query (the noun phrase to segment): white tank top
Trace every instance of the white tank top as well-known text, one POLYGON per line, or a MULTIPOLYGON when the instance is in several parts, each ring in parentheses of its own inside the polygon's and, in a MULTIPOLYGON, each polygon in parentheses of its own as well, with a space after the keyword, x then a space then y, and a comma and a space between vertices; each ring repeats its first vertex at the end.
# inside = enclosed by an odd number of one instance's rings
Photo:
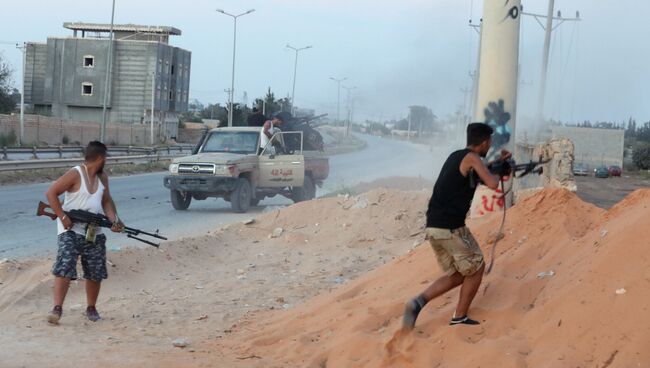
MULTIPOLYGON (((267 136, 264 131, 264 127, 262 127, 261 132, 261 136, 260 147, 262 150, 267 146, 270 141, 270 140, 267 136)), ((274 132, 274 126, 272 122, 271 121, 271 126, 269 130, 269 131, 273 136, 274 132)))
MULTIPOLYGON (((68 211, 77 209, 95 213, 102 213, 103 211, 102 202, 104 187, 99 177, 96 178, 98 185, 96 192, 91 194, 89 191, 85 178, 86 171, 85 167, 77 166, 73 168, 76 169, 80 176, 81 181, 79 190, 75 192, 64 192, 64 202, 62 206, 64 211, 68 211)), ((71 230, 78 234, 85 235, 86 229, 86 224, 74 223, 71 230)), ((61 220, 57 218, 57 225, 58 235, 66 231, 63 226, 61 220)), ((101 228, 98 228, 96 234, 102 234, 101 228)))

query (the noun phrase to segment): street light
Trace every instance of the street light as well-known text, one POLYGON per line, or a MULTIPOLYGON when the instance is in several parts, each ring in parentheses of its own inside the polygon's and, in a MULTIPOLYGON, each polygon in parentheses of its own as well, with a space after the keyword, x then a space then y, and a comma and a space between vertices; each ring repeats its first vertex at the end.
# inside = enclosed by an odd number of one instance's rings
POLYGON ((114 24, 115 4, 115 0, 112 0, 112 11, 110 28, 109 45, 109 51, 107 57, 105 83, 103 102, 102 117, 102 123, 100 129, 100 140, 103 144, 105 141, 107 118, 107 110, 108 96, 110 92, 109 86, 112 82, 109 78, 111 71, 112 67, 114 24))
POLYGON ((23 42, 23 45, 16 44, 16 48, 22 52, 22 71, 21 90, 20 113, 20 129, 18 141, 18 145, 21 146, 24 144, 24 105, 25 83, 26 57, 26 52, 27 44, 23 42))
POLYGON ((345 77, 340 79, 337 79, 333 77, 330 77, 330 79, 336 82, 337 82, 338 86, 337 99, 337 122, 340 121, 340 95, 341 83, 349 78, 345 77))
POLYGON ((251 13, 255 11, 253 8, 243 13, 236 15, 234 15, 224 11, 223 9, 216 9, 216 11, 225 15, 232 17, 234 21, 234 29, 233 52, 232 72, 231 89, 230 87, 229 105, 230 105, 228 117, 228 126, 232 128, 233 118, 233 108, 234 90, 235 68, 236 42, 237 22, 237 18, 251 13))
POLYGON ((350 126, 351 126, 352 108, 351 94, 352 90, 356 89, 358 87, 354 86, 352 87, 342 86, 343 88, 347 90, 347 108, 348 110, 347 119, 346 136, 349 136, 350 126))
POLYGON ((293 47, 289 44, 287 44, 286 47, 294 51, 295 53, 294 75, 293 78, 293 85, 291 101, 292 110, 294 110, 294 115, 295 113, 295 102, 294 104, 295 98, 296 75, 297 73, 298 53, 301 51, 312 48, 312 45, 300 48, 297 48, 293 47))

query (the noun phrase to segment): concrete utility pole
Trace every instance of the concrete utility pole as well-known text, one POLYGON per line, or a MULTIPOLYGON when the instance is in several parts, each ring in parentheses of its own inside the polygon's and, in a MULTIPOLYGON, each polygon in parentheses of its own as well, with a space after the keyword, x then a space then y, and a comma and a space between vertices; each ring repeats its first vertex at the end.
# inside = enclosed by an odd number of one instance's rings
POLYGON ((105 83, 102 114, 102 123, 100 129, 100 141, 103 142, 105 141, 107 118, 107 108, 108 100, 110 92, 110 84, 112 81, 110 78, 112 66, 114 27, 115 1, 116 0, 112 0, 112 11, 110 28, 109 39, 109 50, 107 58, 105 83))
POLYGON ((561 12, 558 11, 557 17, 553 17, 554 9, 554 0, 549 0, 547 14, 543 15, 524 12, 522 13, 523 15, 532 16, 545 31, 545 35, 540 83, 540 89, 538 98, 537 117, 542 123, 543 119, 543 109, 544 109, 548 67, 550 52, 551 35, 553 30, 554 30, 566 21, 579 21, 580 19, 578 10, 575 18, 564 18, 561 16, 561 12), (540 20, 542 18, 546 18, 546 23, 544 26, 540 20), (558 22, 554 27, 553 25, 553 20, 557 20, 558 22))
MULTIPOLYGON (((478 91, 474 113, 474 121, 484 122, 494 127, 494 133, 492 137, 492 149, 489 154, 489 159, 494 158, 502 148, 514 152, 515 144, 516 114, 520 36, 521 0, 500 1, 484 0, 483 15, 480 30, 480 51, 478 75, 478 91)), ((502 195, 482 186, 476 190, 471 210, 471 217, 478 217, 490 212, 503 210, 503 206, 484 206, 480 198, 496 198, 502 195)), ((506 203, 512 203, 512 193, 506 197, 506 203)))
POLYGON ((292 46, 289 44, 287 44, 286 47, 294 51, 295 53, 294 73, 293 80, 293 84, 291 102, 292 109, 294 114, 295 114, 295 95, 296 79, 298 60, 298 56, 299 52, 308 49, 312 48, 312 45, 300 48, 296 48, 292 46))
POLYGON ((473 121, 490 122, 496 129, 493 139, 493 152, 497 152, 502 148, 514 151, 516 107, 517 98, 519 39, 521 4, 520 0, 512 0, 506 5, 502 2, 497 2, 490 0, 484 0, 484 13, 480 29, 481 33, 480 65, 478 72, 478 91, 473 121), (490 116, 485 116, 485 109, 490 109, 490 116))
POLYGON ((229 99, 228 122, 228 126, 231 127, 233 126, 233 109, 234 91, 235 69, 236 43, 237 23, 237 19, 242 16, 249 14, 255 11, 254 9, 251 9, 246 12, 236 15, 228 13, 221 9, 217 9, 216 11, 225 15, 232 17, 234 21, 233 44, 232 71, 232 75, 230 93, 229 99))
POLYGON ((340 79, 337 79, 333 77, 330 77, 330 79, 336 82, 337 82, 337 123, 340 122, 340 95, 341 83, 349 78, 346 77, 340 79))
POLYGON ((24 104, 25 82, 26 60, 26 47, 28 46, 24 42, 22 47, 17 44, 16 43, 16 47, 22 52, 22 71, 21 90, 20 113, 20 130, 18 140, 18 146, 22 146, 24 142, 24 104))

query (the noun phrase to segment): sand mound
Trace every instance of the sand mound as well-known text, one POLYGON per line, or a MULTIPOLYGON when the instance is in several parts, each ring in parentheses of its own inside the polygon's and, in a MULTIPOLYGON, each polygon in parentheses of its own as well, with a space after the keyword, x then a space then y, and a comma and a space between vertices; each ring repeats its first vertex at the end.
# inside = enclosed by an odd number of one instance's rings
POLYGON ((287 244, 309 243, 310 240, 318 240, 321 248, 321 242, 344 244, 350 246, 366 246, 378 241, 388 241, 421 234, 424 226, 424 214, 426 209, 428 192, 402 192, 381 188, 358 196, 342 196, 298 203, 292 206, 260 216, 253 225, 240 225, 239 228, 253 228, 269 234, 278 228, 283 229, 283 234, 277 240, 287 244), (286 234, 284 230, 291 230, 286 234))
MULTIPOLYGON (((648 263, 647 240, 650 236, 647 207, 650 203, 648 190, 634 193, 605 217, 602 210, 583 203, 573 194, 563 190, 545 190, 521 202, 509 211, 505 238, 500 242, 496 269, 485 279, 470 313, 483 322, 480 327, 447 326, 457 299, 457 291, 430 303, 422 313, 415 331, 406 335, 399 332, 403 302, 418 293, 441 273, 430 250, 424 246, 329 293, 321 295, 292 310, 255 314, 237 328, 233 335, 210 346, 210 350, 230 362, 228 366, 238 366, 395 367, 626 367, 646 366, 650 360, 650 315, 647 310, 650 297, 650 269, 648 263)), ((471 225, 480 242, 500 223, 497 215, 471 225)))
POLYGON ((432 181, 419 177, 398 177, 392 177, 382 178, 369 182, 362 182, 356 185, 351 189, 353 193, 363 193, 378 188, 392 189, 404 191, 415 191, 426 190, 430 192, 434 185, 432 181))
MULTIPOLYGON (((86 302, 82 282, 73 282, 64 309, 64 316, 59 327, 53 328, 44 323, 45 314, 51 307, 52 287, 51 258, 18 262, 6 261, 0 263, 0 367, 38 366, 68 367, 72 358, 75 366, 92 365, 106 367, 118 366, 143 367, 174 349, 171 344, 174 339, 187 338, 191 346, 182 352, 200 358, 202 341, 212 341, 229 335, 232 325, 253 311, 288 310, 316 295, 336 288, 407 253, 418 242, 429 192, 403 192, 379 189, 363 195, 322 199, 303 203, 267 213, 248 224, 238 223, 213 231, 208 235, 163 243, 160 250, 153 248, 116 250, 109 240, 110 277, 102 287, 98 308, 104 319, 96 324, 87 322, 81 315, 86 302), (283 229, 277 236, 273 234, 276 229, 283 229)), ((187 355, 181 355, 173 366, 188 366, 187 355)))
POLYGON ((650 202, 650 189, 638 189, 633 192, 627 196, 621 201, 611 208, 607 213, 607 218, 613 218, 621 215, 623 212, 632 210, 636 208, 648 209, 648 205, 650 202))

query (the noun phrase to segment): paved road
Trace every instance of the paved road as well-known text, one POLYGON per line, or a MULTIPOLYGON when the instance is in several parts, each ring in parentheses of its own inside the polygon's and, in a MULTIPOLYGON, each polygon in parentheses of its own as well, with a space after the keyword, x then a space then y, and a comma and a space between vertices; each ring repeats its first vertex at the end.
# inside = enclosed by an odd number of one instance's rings
MULTIPOLYGON (((204 201, 193 201, 188 211, 176 211, 172 209, 168 191, 161 185, 164 172, 111 178, 111 190, 122 218, 127 225, 149 231, 160 229, 160 232, 171 239, 202 234, 221 225, 246 219, 265 211, 272 210, 274 206, 291 204, 290 200, 278 197, 263 201, 261 207, 253 209, 248 214, 236 214, 231 211, 230 204, 222 200, 208 199, 204 201)), ((332 174, 318 194, 322 194, 361 182, 389 176, 420 176, 432 179, 447 152, 440 149, 431 152, 428 147, 367 136, 359 136, 369 144, 363 151, 334 156, 330 160, 332 174)), ((56 227, 54 222, 46 218, 34 216, 38 201, 43 199, 49 183, 0 187, 0 258, 12 258, 45 254, 56 250, 55 237, 56 227)), ((119 234, 109 234, 109 248, 140 244, 119 234)))

